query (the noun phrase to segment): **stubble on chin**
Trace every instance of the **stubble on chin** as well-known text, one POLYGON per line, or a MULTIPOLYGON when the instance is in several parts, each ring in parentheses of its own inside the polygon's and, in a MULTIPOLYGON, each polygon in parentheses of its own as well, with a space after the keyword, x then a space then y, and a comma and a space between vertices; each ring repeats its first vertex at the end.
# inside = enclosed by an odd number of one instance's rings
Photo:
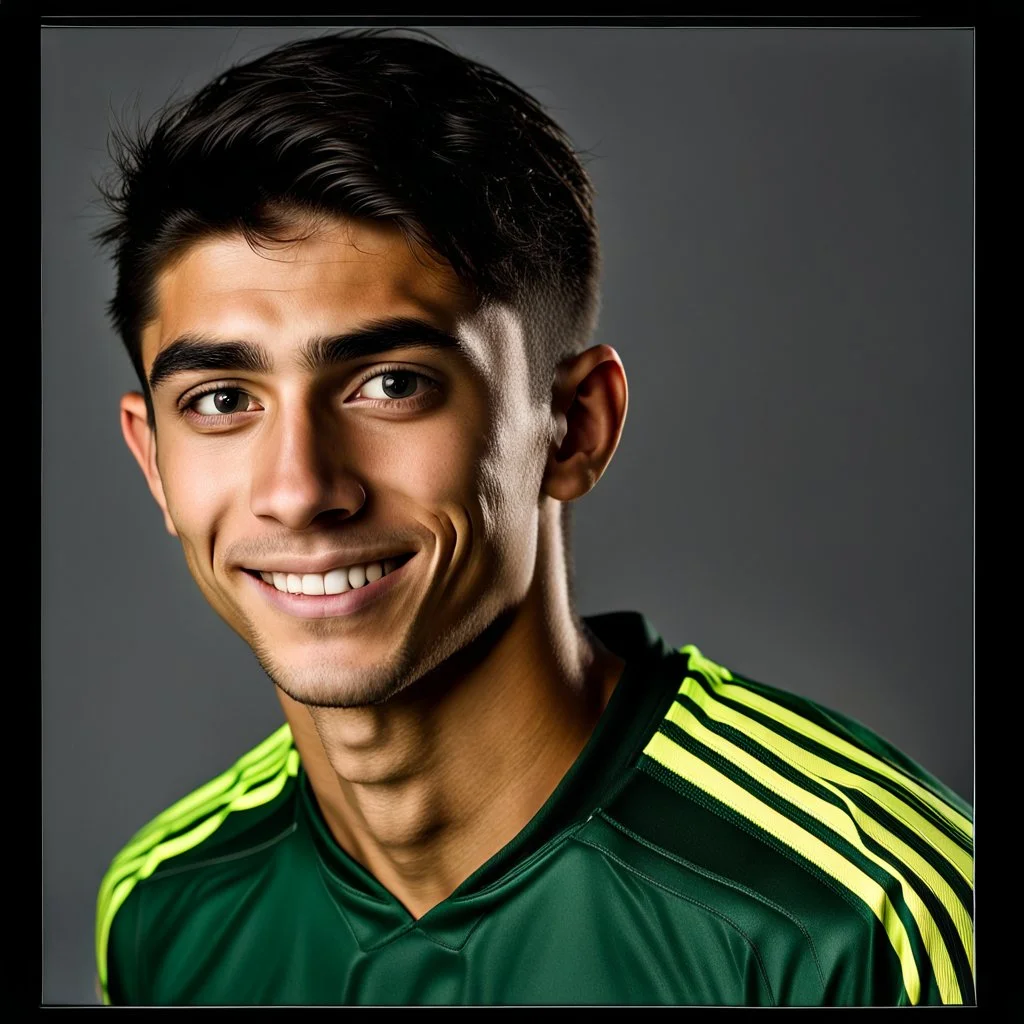
POLYGON ((360 668, 340 666, 336 660, 325 657, 307 660, 301 669, 282 661, 259 634, 251 633, 248 642, 260 666, 273 683, 290 698, 307 706, 325 708, 356 708, 379 705, 392 698, 412 682, 406 644, 401 645, 389 653, 381 664, 360 668))
MULTIPOLYGON (((274 684, 293 700, 311 707, 330 708, 356 708, 378 706, 387 702, 433 673, 450 658, 471 647, 495 625, 494 618, 481 606, 477 606, 474 613, 455 625, 429 637, 408 634, 389 652, 382 663, 362 669, 340 668, 337 661, 325 657, 319 662, 307 663, 301 670, 282 662, 250 621, 246 639, 261 667, 274 684)), ((322 623, 313 623, 310 639, 314 644, 318 636, 336 639, 337 635, 326 620, 322 623)), ((445 684, 435 676, 430 683, 430 690, 445 684)))

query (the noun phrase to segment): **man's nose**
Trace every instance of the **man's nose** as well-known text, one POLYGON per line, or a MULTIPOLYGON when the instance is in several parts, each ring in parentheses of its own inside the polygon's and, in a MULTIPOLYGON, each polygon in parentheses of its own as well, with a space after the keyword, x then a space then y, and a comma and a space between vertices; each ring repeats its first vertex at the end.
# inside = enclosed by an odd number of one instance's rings
POLYGON ((347 518, 357 513, 366 500, 366 490, 353 470, 339 425, 332 418, 330 412, 308 402, 295 403, 288 407, 280 406, 261 432, 253 458, 251 490, 251 510, 258 518, 270 518, 293 530, 304 530, 319 516, 329 513, 334 517, 347 518))

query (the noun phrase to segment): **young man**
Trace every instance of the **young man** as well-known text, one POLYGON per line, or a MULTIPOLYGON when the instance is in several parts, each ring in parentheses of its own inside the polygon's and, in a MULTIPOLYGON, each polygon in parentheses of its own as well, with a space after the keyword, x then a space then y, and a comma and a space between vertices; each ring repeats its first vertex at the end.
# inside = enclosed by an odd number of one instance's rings
POLYGON ((568 508, 595 485, 615 453, 627 411, 626 374, 615 350, 588 344, 597 309, 598 249, 589 182, 566 137, 529 96, 495 73, 419 37, 359 32, 289 45, 226 73, 119 150, 119 176, 107 194, 116 218, 101 237, 114 247, 119 280, 111 311, 143 386, 121 402, 122 432, 198 585, 219 615, 245 639, 276 686, 287 724, 223 774, 143 827, 114 861, 100 889, 96 937, 100 988, 106 1002, 153 1004, 908 1004, 973 1002, 971 810, 949 789, 863 726, 806 700, 735 675, 689 646, 673 650, 638 612, 577 617, 570 587, 568 508))

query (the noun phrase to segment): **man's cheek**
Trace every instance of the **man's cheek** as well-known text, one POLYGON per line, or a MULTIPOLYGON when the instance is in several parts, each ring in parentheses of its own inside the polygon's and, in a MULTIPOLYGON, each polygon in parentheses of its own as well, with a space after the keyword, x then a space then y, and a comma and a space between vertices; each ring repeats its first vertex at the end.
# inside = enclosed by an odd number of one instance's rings
POLYGON ((218 542, 222 544, 231 538, 226 536, 232 522, 245 516, 244 508, 238 504, 238 496, 244 492, 223 478, 197 473, 184 479, 179 478, 164 489, 169 513, 190 563, 206 579, 210 579, 218 542))
POLYGON ((217 524, 225 519, 226 507, 215 492, 197 487, 185 492, 178 491, 168 498, 169 511, 183 543, 187 539, 199 550, 205 548, 215 532, 217 524))
POLYGON ((244 637, 245 616, 239 604, 244 592, 229 588, 225 579, 219 576, 216 569, 206 553, 205 536, 200 538, 198 547, 192 540, 182 535, 182 548, 188 570, 194 581, 214 611, 233 629, 244 637))
POLYGON ((474 453, 466 449, 465 441, 444 432, 436 432, 423 442, 395 449, 375 460, 373 472, 367 481, 368 487, 401 493, 417 504, 426 507, 437 506, 453 500, 462 504, 477 491, 479 474, 474 463, 474 453))

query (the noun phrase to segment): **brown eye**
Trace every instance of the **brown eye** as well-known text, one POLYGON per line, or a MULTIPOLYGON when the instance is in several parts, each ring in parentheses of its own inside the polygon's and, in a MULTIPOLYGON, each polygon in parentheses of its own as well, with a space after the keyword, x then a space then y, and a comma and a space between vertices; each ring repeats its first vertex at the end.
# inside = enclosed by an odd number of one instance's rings
POLYGON ((416 375, 411 373, 389 373, 382 376, 381 388, 389 397, 398 398, 408 397, 415 392, 417 383, 416 375))
POLYGON ((251 403, 251 397, 239 388, 223 388, 203 395, 196 399, 192 405, 197 415, 208 416, 226 415, 237 412, 247 411, 251 403))
POLYGON ((396 371, 384 372, 373 377, 361 386, 359 394, 363 397, 373 399, 393 399, 397 400, 412 397, 417 394, 417 390, 421 382, 428 384, 433 383, 423 375, 410 371, 396 371))

